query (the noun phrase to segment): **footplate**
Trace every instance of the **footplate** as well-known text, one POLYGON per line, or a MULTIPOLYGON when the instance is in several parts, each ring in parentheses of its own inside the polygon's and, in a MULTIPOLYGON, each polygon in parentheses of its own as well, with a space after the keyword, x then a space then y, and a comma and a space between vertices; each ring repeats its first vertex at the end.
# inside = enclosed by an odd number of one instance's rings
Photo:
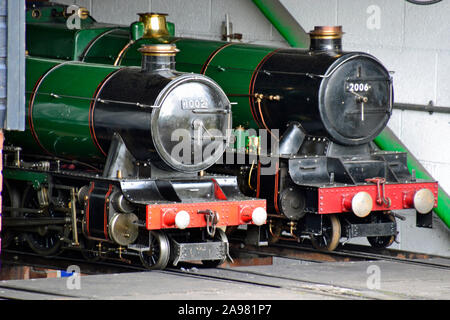
POLYGON ((173 240, 173 252, 172 250, 173 265, 176 266, 179 262, 183 261, 206 260, 221 260, 229 258, 229 243, 217 241, 213 242, 191 243, 179 243, 173 240))

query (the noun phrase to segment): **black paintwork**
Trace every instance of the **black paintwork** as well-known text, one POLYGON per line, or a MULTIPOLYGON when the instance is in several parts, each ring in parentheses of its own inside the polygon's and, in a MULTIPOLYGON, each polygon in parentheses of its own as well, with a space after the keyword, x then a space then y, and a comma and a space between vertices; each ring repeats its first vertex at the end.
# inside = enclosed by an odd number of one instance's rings
MULTIPOLYGON (((280 95, 280 101, 267 99, 263 99, 261 103, 261 109, 267 128, 278 128, 283 132, 286 128, 286 124, 292 121, 296 121, 300 123, 307 134, 317 136, 328 137, 334 141, 346 145, 355 145, 367 143, 377 136, 385 126, 390 116, 392 101, 391 79, 388 72, 381 63, 369 54, 354 52, 350 53, 329 51, 315 52, 303 50, 286 49, 277 51, 262 64, 254 83, 254 93, 264 94, 265 96, 280 95), (363 92, 350 91, 350 83, 357 84, 368 84, 371 88, 363 92), (362 108, 362 96, 368 99, 362 108)), ((253 103, 254 113, 260 126, 265 127, 259 112, 258 103, 253 103)))
POLYGON ((93 185, 92 191, 89 195, 89 198, 86 202, 86 223, 86 229, 87 233, 90 237, 108 240, 108 232, 105 232, 106 224, 105 224, 108 220, 107 213, 104 213, 110 211, 105 209, 107 196, 110 184, 106 182, 91 182, 91 188, 93 185))
POLYGON ((196 172, 206 169, 215 162, 221 154, 204 156, 204 150, 219 150, 225 146, 227 131, 229 124, 229 102, 222 90, 213 82, 206 77, 192 74, 185 74, 167 69, 150 72, 136 68, 122 68, 106 80, 98 95, 98 98, 93 108, 93 121, 91 129, 105 154, 108 153, 112 137, 116 133, 122 138, 127 148, 136 160, 150 162, 156 166, 169 171, 196 172), (187 151, 175 152, 185 141, 190 147, 187 151), (197 131, 201 135, 199 143, 193 141, 197 131), (183 129, 189 136, 177 134, 176 129, 183 129), (192 151, 196 148, 201 149, 195 156, 192 151), (199 123, 199 130, 196 131, 195 123, 199 123), (217 138, 211 138, 210 132, 217 138), (204 157, 198 158, 198 153, 204 157))
POLYGON ((137 106, 136 103, 144 104, 148 106, 153 106, 158 95, 171 80, 157 73, 143 73, 139 69, 123 68, 108 80, 99 94, 100 101, 96 102, 94 109, 94 128, 95 134, 103 150, 107 152, 114 132, 117 132, 125 142, 126 146, 136 159, 143 160, 147 160, 154 150, 151 134, 151 117, 153 109, 149 107, 145 108, 137 106), (110 101, 117 101, 126 102, 126 104, 122 103, 112 102, 110 101), (101 101, 109 101, 105 103, 101 101))

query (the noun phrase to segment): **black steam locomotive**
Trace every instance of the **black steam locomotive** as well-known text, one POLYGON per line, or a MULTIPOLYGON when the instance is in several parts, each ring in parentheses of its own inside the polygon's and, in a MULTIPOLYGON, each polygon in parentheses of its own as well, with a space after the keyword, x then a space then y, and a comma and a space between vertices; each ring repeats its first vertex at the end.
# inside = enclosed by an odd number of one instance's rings
MULTIPOLYGON (((265 204, 267 200, 267 230, 271 240, 310 238, 317 249, 334 250, 342 238, 367 237, 372 246, 385 247, 391 245, 397 233, 396 210, 414 208, 426 226, 431 219, 431 209, 437 205, 437 182, 418 180, 408 171, 405 153, 378 151, 371 141, 385 128, 392 112, 393 86, 389 72, 374 56, 364 53, 343 51, 341 45, 342 29, 334 27, 320 27, 311 32, 311 47, 307 50, 276 48, 242 43, 203 40, 175 37, 172 24, 166 22, 164 14, 142 13, 138 22, 125 26, 98 23, 83 10, 68 13, 66 5, 47 4, 30 6, 27 11, 27 46, 30 56, 28 63, 36 72, 29 73, 28 131, 6 139, 12 144, 4 176, 10 194, 6 199, 11 227, 21 227, 25 216, 28 222, 26 237, 41 240, 40 250, 53 246, 43 245, 58 230, 55 240, 72 242, 80 228, 87 239, 87 253, 103 254, 114 239, 129 239, 107 250, 119 253, 133 251, 150 256, 155 238, 166 262, 170 252, 189 251, 193 245, 186 240, 197 232, 195 239, 209 248, 226 242, 224 234, 216 229, 216 242, 205 236, 216 225, 262 224, 266 218, 265 204), (201 76, 162 72, 165 76, 147 76, 143 70, 164 58, 144 48, 152 44, 176 45, 179 51, 176 67, 178 71, 205 75, 220 86, 222 91, 201 76), (187 145, 190 152, 180 152, 181 135, 169 141, 168 135, 179 128, 192 133, 187 145), (221 152, 210 152, 224 149, 229 137, 225 129, 234 128, 234 143, 220 160, 221 152), (134 242, 128 231, 120 231, 123 225, 140 227, 145 240, 141 241, 139 231, 134 242), (45 218, 60 218, 49 228, 34 218, 43 213, 45 218), (68 16, 82 19, 77 30, 67 29, 68 16), (170 251, 167 238, 152 230, 166 229, 172 226, 170 251), (16 189, 26 187, 30 195, 19 201, 16 189), (197 86, 184 86, 183 79, 191 79, 197 86), (194 148, 211 156, 197 158, 194 148), (250 200, 242 198, 238 189, 247 196, 262 199, 250 200), (170 101, 167 114, 163 109, 164 101, 170 101), (187 215, 190 219, 189 229, 178 228, 186 225, 187 215), (105 213, 94 217, 92 211, 105 213), (226 205, 233 207, 228 216, 226 205), (233 104, 224 99, 224 92, 233 104), (63 64, 52 59, 64 59, 63 64)), ((209 257, 210 261, 223 262, 223 255, 209 257)))
POLYGON ((227 236, 224 231, 225 227, 250 224, 263 225, 266 219, 265 201, 246 197, 239 192, 236 177, 206 174, 205 170, 220 158, 230 137, 231 117, 231 104, 221 88, 207 76, 174 72, 175 45, 162 44, 142 47, 142 67, 115 67, 32 57, 27 57, 27 90, 28 96, 27 127, 25 132, 11 132, 6 135, 3 200, 3 245, 26 242, 32 250, 41 255, 52 256, 67 248, 79 249, 87 258, 97 259, 111 256, 131 263, 136 257, 149 269, 163 269, 170 263, 198 260, 209 266, 221 264, 229 257, 227 236))

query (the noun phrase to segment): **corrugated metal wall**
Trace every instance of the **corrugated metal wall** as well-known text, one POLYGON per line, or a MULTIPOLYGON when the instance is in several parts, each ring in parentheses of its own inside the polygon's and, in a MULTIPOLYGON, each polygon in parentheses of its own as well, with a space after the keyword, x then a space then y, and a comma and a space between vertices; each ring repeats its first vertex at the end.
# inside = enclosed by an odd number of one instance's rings
MULTIPOLYGON (((7 40, 6 42, 7 34, 7 22, 6 15, 7 17, 6 6, 6 0, 0 0, 0 108, 5 114, 6 106, 6 79, 7 75, 6 70, 7 40)), ((3 158, 2 152, 3 144, 3 132, 1 129, 3 126, 3 120, 0 124, 0 170, 3 167, 1 162, 3 158)), ((1 204, 3 199, 1 195, 0 200, 0 231, 1 233, 2 227, 2 209, 1 204)), ((0 193, 2 193, 3 188, 3 184, 2 173, 0 173, 0 193)), ((0 233, 0 252, 1 252, 1 235, 0 233)))
MULTIPOLYGON (((25 0, 0 0, 0 195, 3 187, 2 170, 3 166, 2 161, 3 157, 2 155, 4 138, 2 129, 11 130, 25 130, 25 0)), ((2 216, 1 207, 2 197, 0 197, 0 232, 2 228, 2 216)), ((1 234, 0 236, 0 253, 1 251, 1 234)))
MULTIPOLYGON (((5 110, 6 108, 6 65, 7 43, 7 21, 6 17, 7 15, 7 11, 6 0, 1 0, 0 3, 0 110, 5 110)), ((0 127, 3 127, 3 122, 0 121, 0 127)))
POLYGON ((25 130, 25 0, 0 0, 0 127, 9 130, 25 130))

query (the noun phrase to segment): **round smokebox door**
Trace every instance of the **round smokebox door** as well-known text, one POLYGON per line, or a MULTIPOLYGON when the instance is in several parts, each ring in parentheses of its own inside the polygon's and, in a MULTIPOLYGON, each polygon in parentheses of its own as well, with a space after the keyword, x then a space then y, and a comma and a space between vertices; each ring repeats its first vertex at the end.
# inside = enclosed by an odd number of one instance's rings
POLYGON ((326 129, 334 140, 339 143, 349 145, 356 145, 366 143, 374 139, 385 127, 390 117, 392 105, 392 91, 389 73, 375 58, 365 54, 356 54, 350 57, 344 56, 335 62, 330 68, 321 84, 320 93, 320 113, 326 129))
POLYGON ((206 169, 216 162, 222 156, 231 133, 231 116, 230 103, 226 95, 218 85, 207 77, 196 75, 184 75, 175 79, 167 85, 158 97, 155 104, 160 107, 152 114, 152 137, 158 153, 168 166, 174 169, 184 172, 195 172, 206 169))

